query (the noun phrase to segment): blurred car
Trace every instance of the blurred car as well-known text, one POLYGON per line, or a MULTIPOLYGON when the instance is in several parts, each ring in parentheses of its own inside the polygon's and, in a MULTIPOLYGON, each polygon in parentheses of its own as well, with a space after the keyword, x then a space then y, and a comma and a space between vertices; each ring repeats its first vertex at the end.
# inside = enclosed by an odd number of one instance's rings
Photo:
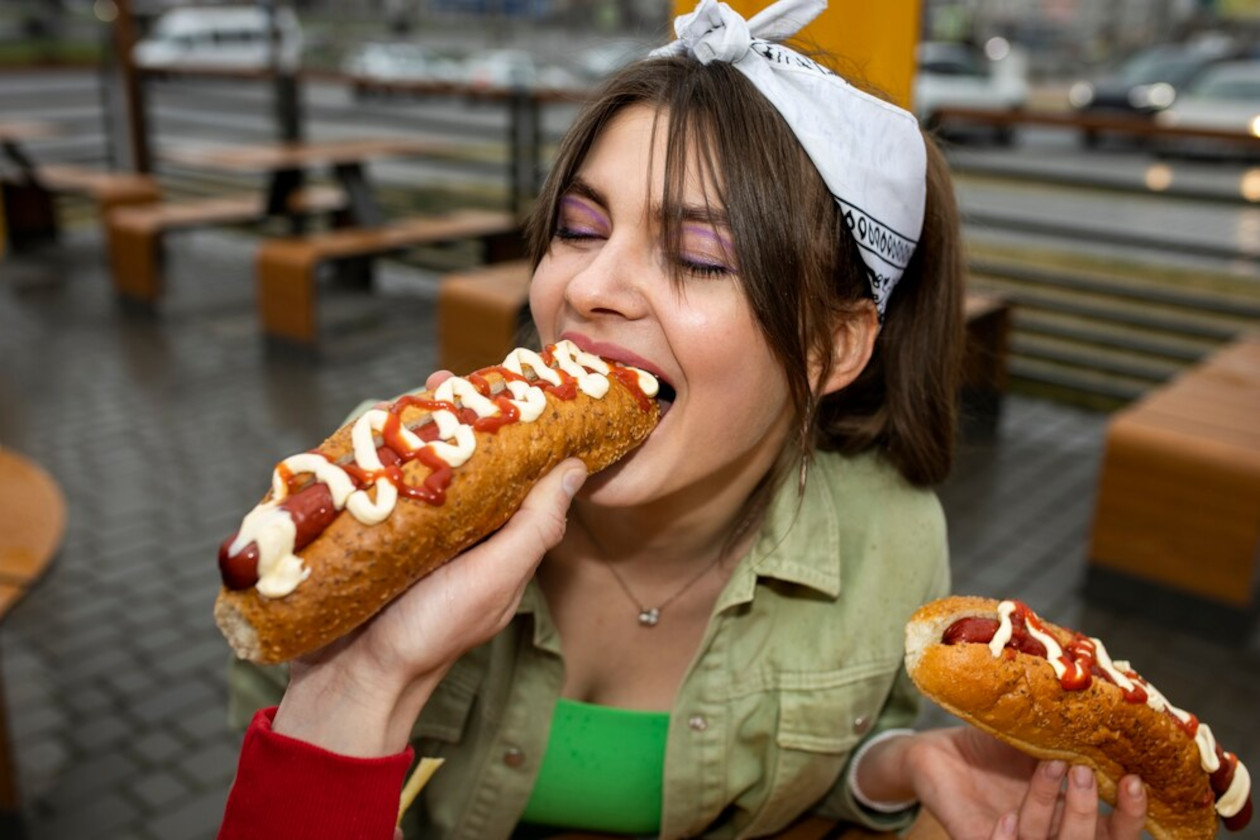
POLYGON ((580 81, 592 86, 597 84, 621 68, 635 61, 645 57, 652 48, 649 44, 633 39, 618 39, 594 45, 582 50, 573 58, 571 63, 574 73, 580 81))
MULTIPOLYGON (((1162 126, 1229 131, 1260 138, 1260 60, 1224 62, 1212 65, 1183 90, 1170 107, 1157 115, 1156 119, 1162 126)), ((1159 149, 1161 153, 1199 156, 1260 158, 1260 147, 1253 145, 1246 146, 1223 139, 1190 137, 1174 138, 1161 138, 1159 149)))
MULTIPOLYGON (((1091 80, 1079 80, 1070 86, 1068 96, 1069 105, 1080 114, 1111 114, 1150 117, 1172 105, 1181 91, 1212 65, 1228 60, 1235 53, 1232 47, 1218 40, 1198 45, 1159 45, 1142 50, 1091 80)), ((1084 129, 1081 140, 1088 146, 1097 146, 1101 136, 1097 129, 1084 129)))
MULTIPOLYGON (((1008 43, 996 38, 984 51, 968 44, 954 42, 928 41, 920 43, 917 49, 917 69, 913 89, 914 111, 924 127, 945 130, 939 116, 950 107, 1001 111, 1024 108, 1028 97, 1028 86, 1021 56, 1011 51, 1008 43)), ((998 142, 1005 144, 1012 141, 1014 129, 1009 124, 997 126, 993 131, 998 142)))
POLYGON ((528 51, 510 48, 500 48, 472 54, 464 61, 463 82, 474 91, 499 89, 516 90, 576 90, 583 85, 573 73, 557 64, 543 62, 528 51))
POLYGON ((412 82, 438 84, 452 84, 462 81, 462 60, 452 55, 419 44, 397 43, 366 43, 356 49, 342 62, 342 70, 350 78, 356 95, 366 96, 382 89, 378 85, 400 82, 412 82))
POLYGON ((296 68, 300 62, 303 46, 301 25, 290 7, 276 9, 274 23, 278 38, 278 46, 273 57, 271 33, 272 21, 261 7, 224 6, 219 7, 180 7, 162 13, 148 34, 133 48, 133 59, 137 65, 152 70, 164 68, 224 68, 257 70, 269 67, 273 58, 284 68, 296 68))

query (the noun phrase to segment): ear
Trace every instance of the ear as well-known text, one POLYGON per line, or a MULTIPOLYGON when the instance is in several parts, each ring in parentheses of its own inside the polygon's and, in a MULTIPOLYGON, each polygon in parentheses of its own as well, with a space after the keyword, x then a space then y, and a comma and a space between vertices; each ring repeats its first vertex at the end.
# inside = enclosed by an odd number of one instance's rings
POLYGON ((825 381, 818 383, 818 395, 822 396, 839 391, 854 381, 866 367, 872 355, 875 342, 880 332, 880 321, 873 301, 865 301, 858 309, 840 319, 833 330, 832 347, 833 356, 831 369, 825 381))

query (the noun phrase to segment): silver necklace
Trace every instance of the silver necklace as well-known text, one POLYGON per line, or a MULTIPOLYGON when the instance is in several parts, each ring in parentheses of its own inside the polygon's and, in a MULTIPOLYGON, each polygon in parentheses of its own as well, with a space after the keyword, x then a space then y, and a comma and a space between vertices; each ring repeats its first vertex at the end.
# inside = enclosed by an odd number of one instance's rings
POLYGON ((672 595, 655 607, 648 607, 639 600, 618 571, 614 563, 601 556, 601 559, 607 567, 622 590, 639 611, 637 619, 640 626, 646 628, 655 627, 659 622, 664 609, 678 599, 711 570, 722 559, 720 554, 672 595))

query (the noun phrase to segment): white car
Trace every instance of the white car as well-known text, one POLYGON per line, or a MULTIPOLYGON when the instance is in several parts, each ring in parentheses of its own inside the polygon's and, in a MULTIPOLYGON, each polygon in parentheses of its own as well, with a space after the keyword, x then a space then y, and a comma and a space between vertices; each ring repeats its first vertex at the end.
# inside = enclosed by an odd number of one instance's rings
POLYGON ((560 66, 542 61, 529 52, 521 49, 501 48, 473 54, 466 59, 464 67, 464 83, 474 90, 550 90, 571 91, 582 87, 582 82, 571 73, 560 66))
POLYGON ((1260 157, 1260 60, 1220 62, 1207 69, 1180 93, 1169 107, 1156 116, 1157 123, 1165 126, 1238 132, 1254 139, 1246 145, 1215 138, 1173 137, 1161 138, 1159 150, 1166 153, 1201 154, 1212 156, 1231 156, 1260 157))
MULTIPOLYGON (((133 57, 137 65, 148 69, 175 68, 183 69, 220 68, 259 70, 269 68, 273 59, 271 40, 271 20, 262 8, 251 6, 221 6, 217 7, 182 7, 169 10, 160 16, 149 34, 134 47, 133 57)), ((275 25, 279 35, 279 45, 274 57, 281 68, 294 69, 299 65, 302 52, 302 30, 292 8, 281 7, 276 10, 275 25)))
POLYGON ((401 43, 369 43, 361 45, 343 62, 342 69, 362 92, 368 92, 372 82, 420 82, 436 84, 451 84, 461 81, 463 70, 461 61, 437 50, 416 44, 401 43))
MULTIPOLYGON (((941 112, 950 108, 964 108, 1003 111, 1025 107, 1028 95, 1024 57, 1003 40, 995 39, 982 50, 962 43, 931 41, 920 43, 916 51, 917 69, 913 89, 913 110, 924 127, 938 128, 941 112)), ((999 142, 1009 143, 1013 135, 1010 125, 999 125, 995 133, 999 142)))

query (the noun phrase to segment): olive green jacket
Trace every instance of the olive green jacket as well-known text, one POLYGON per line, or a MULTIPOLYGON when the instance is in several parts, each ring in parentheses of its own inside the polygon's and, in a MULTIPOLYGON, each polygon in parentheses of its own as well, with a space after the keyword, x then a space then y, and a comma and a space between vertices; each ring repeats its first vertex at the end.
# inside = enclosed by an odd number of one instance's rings
MULTIPOLYGON (((662 837, 744 838, 774 833, 809 811, 889 829, 909 816, 881 817, 858 806, 844 781, 848 760, 861 740, 887 728, 913 724, 918 698, 902 667, 905 622, 917 606, 949 589, 944 516, 933 492, 912 488, 879 457, 820 454, 810 469, 807 491, 799 498, 794 483, 778 493, 752 551, 740 561, 719 598, 696 656, 680 687, 670 720, 665 762, 662 837)), ((562 644, 539 588, 529 585, 514 621, 492 641, 468 653, 456 664, 427 705, 413 730, 418 753, 447 759, 411 813, 423 823, 406 832, 408 837, 477 840, 507 839, 527 803, 546 746, 553 708, 563 682, 562 644)), ((232 674, 233 723, 244 728, 255 708, 278 702, 284 672, 240 666, 232 674)))

